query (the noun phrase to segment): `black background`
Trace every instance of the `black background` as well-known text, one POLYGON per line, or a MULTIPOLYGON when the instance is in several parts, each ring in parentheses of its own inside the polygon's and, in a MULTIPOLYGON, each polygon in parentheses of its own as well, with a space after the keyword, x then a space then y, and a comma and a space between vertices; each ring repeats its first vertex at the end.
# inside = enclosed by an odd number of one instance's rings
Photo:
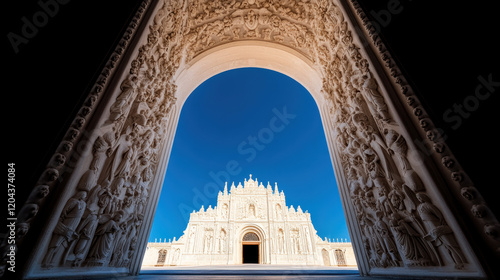
MULTIPOLYGON (((16 179, 17 201, 19 208, 41 174, 100 72, 106 60, 120 38, 140 1, 98 0, 74 1, 59 6, 59 11, 25 44, 20 45, 17 55, 7 37, 10 32, 20 34, 23 25, 22 18, 32 19, 33 15, 41 9, 36 1, 10 1, 2 3, 2 68, 4 107, 3 146, 7 153, 6 161, 16 163, 16 179)), ((473 95, 479 83, 478 76, 486 78, 491 74, 493 80, 500 82, 498 30, 498 12, 493 5, 494 1, 467 1, 465 5, 458 2, 434 1, 400 0, 401 13, 391 15, 390 22, 380 29, 382 37, 436 125, 445 131, 448 144, 466 172, 486 199, 490 207, 498 213, 497 199, 499 159, 498 120, 497 108, 499 87, 454 130, 443 118, 443 114, 455 104, 462 104, 467 97, 473 95)), ((396 0, 373 1, 360 1, 368 15, 387 9, 387 4, 396 0)))

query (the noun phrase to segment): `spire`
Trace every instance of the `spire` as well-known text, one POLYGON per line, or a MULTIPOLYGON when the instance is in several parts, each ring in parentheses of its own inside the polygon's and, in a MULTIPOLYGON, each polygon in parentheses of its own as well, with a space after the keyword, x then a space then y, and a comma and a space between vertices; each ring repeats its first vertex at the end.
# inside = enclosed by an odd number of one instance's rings
POLYGON ((275 184, 275 192, 274 192, 276 195, 279 194, 277 183, 276 181, 275 184))
POLYGON ((235 188, 235 185, 233 180, 230 190, 230 192, 233 192, 235 188))
POLYGON ((224 191, 223 194, 225 195, 229 194, 227 192, 227 182, 226 182, 224 187, 224 191))

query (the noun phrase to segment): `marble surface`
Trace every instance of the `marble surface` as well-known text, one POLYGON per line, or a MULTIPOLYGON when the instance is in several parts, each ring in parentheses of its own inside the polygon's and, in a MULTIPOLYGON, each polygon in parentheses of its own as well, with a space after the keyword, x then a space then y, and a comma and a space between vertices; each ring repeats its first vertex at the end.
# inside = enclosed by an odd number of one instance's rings
POLYGON ((230 265, 184 266, 173 266, 153 267, 143 268, 141 271, 141 275, 183 275, 181 274, 188 275, 359 275, 359 270, 355 267, 337 267, 315 266, 287 265, 274 265, 252 264, 242 264, 240 265, 230 265))

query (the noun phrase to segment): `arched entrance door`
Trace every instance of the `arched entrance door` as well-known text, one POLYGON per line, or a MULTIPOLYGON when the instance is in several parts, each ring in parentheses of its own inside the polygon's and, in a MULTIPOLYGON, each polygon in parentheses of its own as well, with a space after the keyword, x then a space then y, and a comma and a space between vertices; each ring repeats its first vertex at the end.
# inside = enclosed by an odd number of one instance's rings
POLYGON ((244 234, 242 241, 242 262, 243 264, 250 263, 260 263, 260 240, 257 234, 252 232, 251 232, 244 234))

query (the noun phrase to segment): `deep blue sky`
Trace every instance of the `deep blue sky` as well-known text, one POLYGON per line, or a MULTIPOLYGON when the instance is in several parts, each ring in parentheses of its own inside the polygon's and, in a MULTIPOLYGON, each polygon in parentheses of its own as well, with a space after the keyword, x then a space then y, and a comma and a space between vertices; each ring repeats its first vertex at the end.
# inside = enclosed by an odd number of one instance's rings
POLYGON ((268 180, 273 187, 276 181, 280 191, 284 190, 287 206, 293 205, 295 210, 299 204, 303 211, 309 210, 314 227, 321 238, 349 238, 335 178, 318 109, 314 99, 304 87, 289 77, 274 71, 256 68, 243 68, 224 72, 209 79, 199 86, 187 99, 182 109, 157 210, 149 240, 179 238, 186 228, 190 213, 194 210, 198 211, 203 204, 206 209, 209 205, 216 206, 218 189, 223 190, 224 182, 228 181, 228 188, 234 180, 236 186, 251 174, 253 178, 267 186, 268 180))

